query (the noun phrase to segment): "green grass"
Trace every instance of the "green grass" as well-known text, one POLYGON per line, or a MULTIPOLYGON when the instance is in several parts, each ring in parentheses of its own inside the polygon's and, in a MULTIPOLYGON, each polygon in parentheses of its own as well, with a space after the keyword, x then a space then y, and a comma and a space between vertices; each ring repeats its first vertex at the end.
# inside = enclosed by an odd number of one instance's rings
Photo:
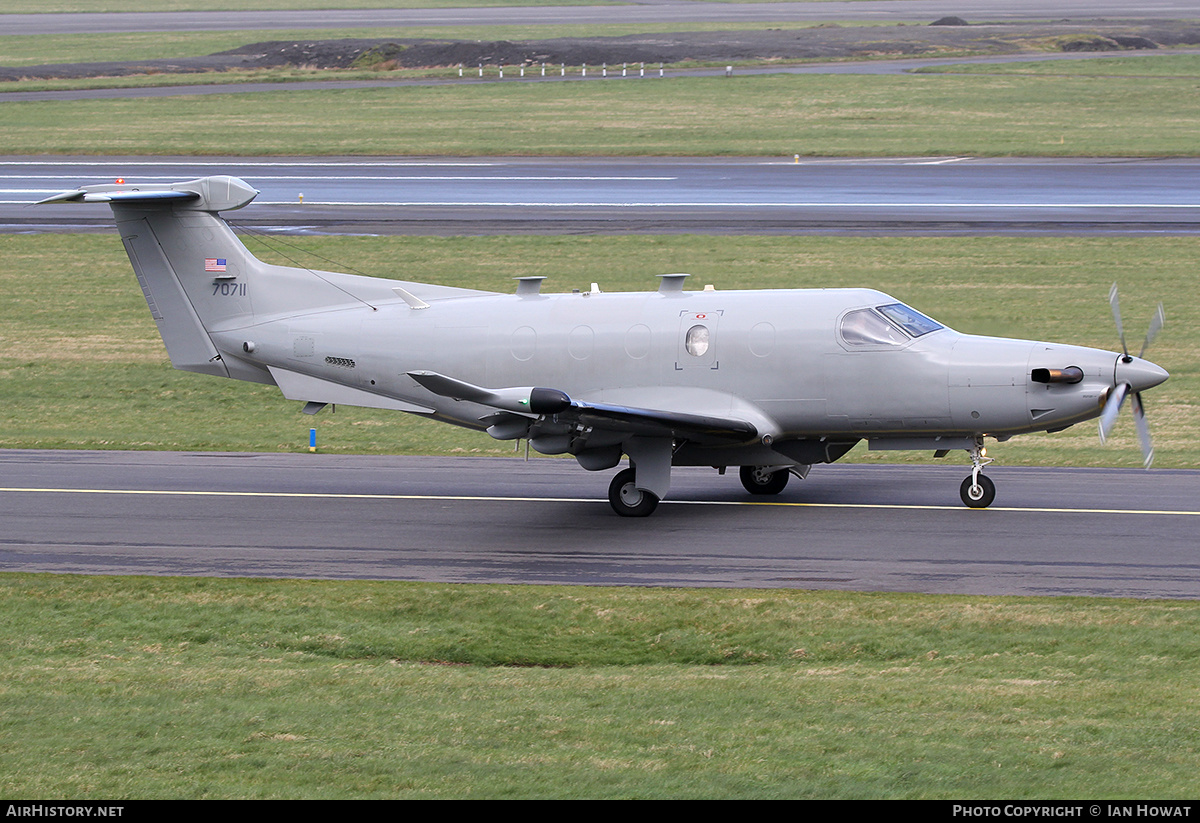
MULTIPOLYGON (((511 292, 516 275, 548 275, 547 291, 564 291, 598 282, 604 290, 653 290, 662 272, 691 271, 697 287, 712 282, 718 289, 872 286, 901 298, 960 331, 1118 348, 1106 298, 1111 282, 1121 283, 1127 332, 1136 351, 1157 300, 1165 301, 1168 322, 1149 356, 1173 374, 1170 381, 1146 395, 1160 467, 1194 467, 1200 463, 1200 291, 1195 274, 1200 238, 1117 238, 883 238, 695 236, 523 237, 312 237, 287 240, 337 262, 323 266, 427 282, 511 292)), ((481 435, 395 413, 340 407, 335 415, 304 416, 274 388, 173 371, 116 236, 0 235, 0 253, 8 263, 0 274, 0 347, 7 355, 0 369, 0 447, 284 451, 306 449, 308 428, 317 425, 323 451, 364 453, 512 455, 512 446, 481 435)), ((1083 424, 1060 434, 1021 436, 990 451, 1004 465, 1141 465, 1133 425, 1124 414, 1109 446, 1099 447, 1094 424, 1083 424)), ((849 460, 928 460, 928 454, 854 452, 849 460)))
POLYGON ((265 581, 6 574, 0 580, 0 796, 46 799, 211 798, 1119 798, 1188 798, 1200 791, 1200 736, 1195 713, 1200 681, 1200 604, 1059 598, 987 598, 826 592, 446 585, 381 582, 265 581))
POLYGON ((1196 78, 1064 78, 926 75, 877 77, 776 75, 764 77, 645 79, 562 83, 521 82, 314 92, 292 91, 156 99, 6 103, 0 141, 11 154, 474 155, 1003 155, 1106 156, 1195 155, 1200 124, 1200 96, 1193 94, 1196 78))
POLYGON ((1194 798, 1200 757, 1195 716, 1200 660, 1190 640, 1200 628, 1197 603, 719 590, 679 590, 7 575, 0 577, 0 795, 45 798, 733 798, 1194 798))
POLYGON ((1157 54, 1153 52, 1143 52, 1133 56, 1093 57, 1082 60, 1054 60, 1027 62, 933 66, 916 69, 916 73, 941 74, 977 74, 1018 75, 1048 77, 1058 76, 1116 78, 1193 78, 1200 77, 1200 54, 1157 54))

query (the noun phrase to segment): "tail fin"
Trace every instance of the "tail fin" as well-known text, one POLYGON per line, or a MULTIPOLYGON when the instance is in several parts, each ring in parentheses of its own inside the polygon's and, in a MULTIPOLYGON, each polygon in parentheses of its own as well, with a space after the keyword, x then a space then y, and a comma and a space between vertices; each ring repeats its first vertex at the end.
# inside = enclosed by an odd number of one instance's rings
POLYGON ((275 265, 260 261, 250 253, 217 212, 238 209, 250 203, 259 193, 237 177, 217 176, 166 184, 111 184, 87 186, 47 198, 40 203, 107 203, 112 209, 127 252, 174 368, 263 383, 275 383, 268 370, 215 346, 211 334, 236 330, 269 321, 352 306, 372 311, 381 304, 403 301, 414 307, 427 306, 427 301, 485 294, 475 290, 275 265))
POLYGON ((273 384, 268 371, 217 350, 209 333, 236 329, 265 320, 346 305, 371 305, 383 300, 397 300, 393 282, 368 277, 279 266, 262 262, 251 254, 217 212, 242 208, 259 193, 237 177, 218 176, 167 184, 111 184, 87 186, 47 198, 40 203, 77 202, 110 204, 128 255, 174 368, 273 384))
POLYGON ((102 202, 111 205, 122 239, 150 310, 175 368, 228 377, 230 372, 210 338, 207 329, 224 322, 249 320, 254 314, 247 281, 258 263, 216 213, 225 209, 237 209, 251 202, 258 192, 235 177, 212 177, 181 183, 162 185, 98 185, 56 195, 40 202, 102 202))

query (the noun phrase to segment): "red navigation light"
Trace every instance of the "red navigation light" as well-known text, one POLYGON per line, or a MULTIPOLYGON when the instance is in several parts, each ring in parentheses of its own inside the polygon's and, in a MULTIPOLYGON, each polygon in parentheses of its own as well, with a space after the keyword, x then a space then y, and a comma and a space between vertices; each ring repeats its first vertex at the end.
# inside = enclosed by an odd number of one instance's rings
POLYGON ((122 178, 117 178, 115 182, 118 185, 123 185, 126 181, 122 178))

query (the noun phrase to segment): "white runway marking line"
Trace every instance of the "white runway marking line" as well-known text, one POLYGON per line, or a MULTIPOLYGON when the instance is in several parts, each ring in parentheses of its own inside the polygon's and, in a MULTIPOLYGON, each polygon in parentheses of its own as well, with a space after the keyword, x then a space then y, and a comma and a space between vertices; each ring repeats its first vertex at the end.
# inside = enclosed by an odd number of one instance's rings
MULTIPOLYGON (((400 500, 499 502, 608 502, 598 498, 533 497, 473 495, 384 494, 222 491, 187 490, 89 489, 0 487, 0 492, 19 493, 164 496, 179 497, 231 497, 293 499, 365 500, 391 501, 400 500)), ((818 503, 775 501, 709 501, 665 500, 662 504, 726 506, 760 506, 802 508, 856 509, 938 511, 1079 514, 1105 514, 1200 516, 1200 511, 1135 509, 1109 509, 1105 508, 1071 509, 1043 507, 990 507, 986 509, 973 509, 958 505, 818 503)))

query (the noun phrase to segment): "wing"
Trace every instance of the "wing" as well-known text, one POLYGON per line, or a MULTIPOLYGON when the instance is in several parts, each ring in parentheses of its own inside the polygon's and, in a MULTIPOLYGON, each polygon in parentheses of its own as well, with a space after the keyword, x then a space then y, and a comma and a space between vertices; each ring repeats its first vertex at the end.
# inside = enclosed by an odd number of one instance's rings
POLYGON ((551 417, 556 423, 571 424, 634 436, 669 437, 705 444, 726 444, 752 441, 775 429, 768 418, 754 407, 727 394, 708 390, 681 388, 666 389, 652 388, 620 390, 621 402, 574 399, 559 389, 540 387, 485 388, 430 371, 414 371, 406 373, 426 389, 440 396, 477 403, 509 414, 487 415, 481 420, 492 423, 489 432, 499 439, 513 439, 522 436, 532 419, 551 417))

